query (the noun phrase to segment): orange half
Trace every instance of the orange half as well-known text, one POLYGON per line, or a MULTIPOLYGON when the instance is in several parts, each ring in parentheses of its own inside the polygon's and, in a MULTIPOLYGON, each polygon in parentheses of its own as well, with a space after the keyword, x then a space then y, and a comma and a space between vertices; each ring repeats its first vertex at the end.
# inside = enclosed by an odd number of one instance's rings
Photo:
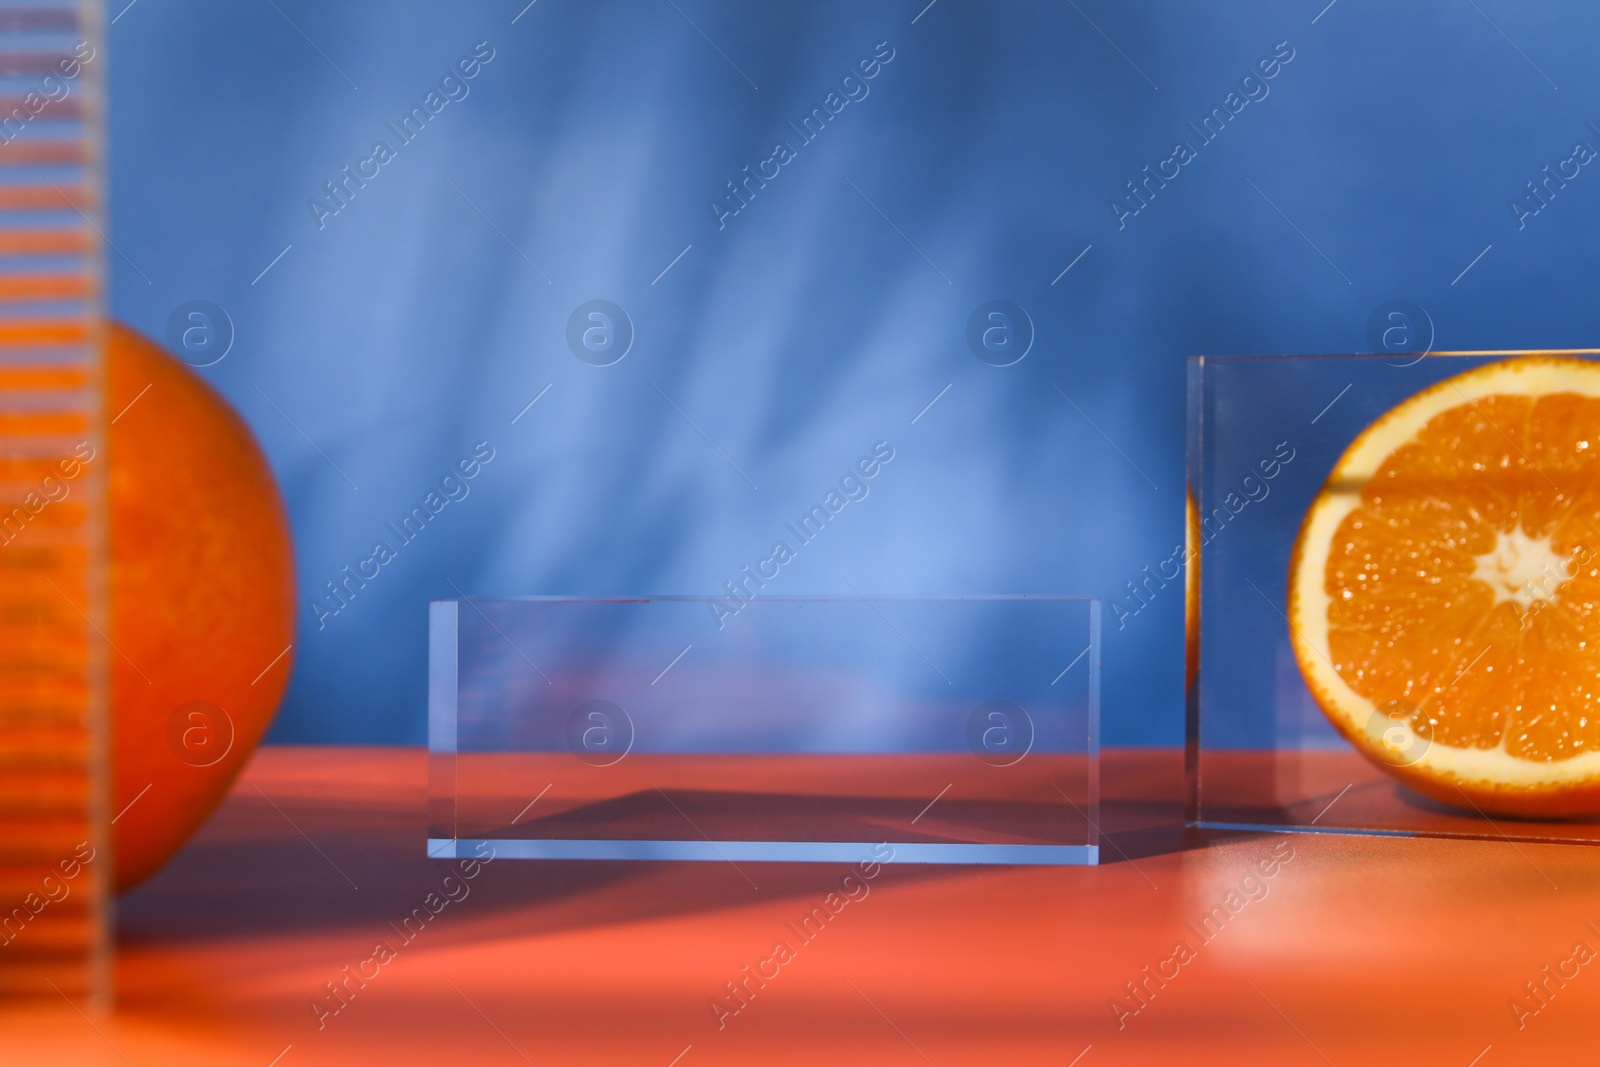
POLYGON ((1600 814, 1600 363, 1571 357, 1531 356, 1495 362, 1441 382, 1399 404, 1367 428, 1342 455, 1304 519, 1290 565, 1288 614, 1296 658, 1316 701, 1341 734, 1372 760, 1425 796, 1486 813, 1558 818, 1600 814))
POLYGON ((1201 530, 1197 505, 1192 489, 1186 489, 1185 526, 1185 695, 1193 689, 1199 666, 1199 601, 1201 530))

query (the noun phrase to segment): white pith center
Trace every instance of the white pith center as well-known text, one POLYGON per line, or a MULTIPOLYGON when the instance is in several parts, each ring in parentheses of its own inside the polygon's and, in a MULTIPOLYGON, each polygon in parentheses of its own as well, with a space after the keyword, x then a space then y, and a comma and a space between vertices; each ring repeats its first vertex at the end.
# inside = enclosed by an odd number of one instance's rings
POLYGON ((1526 612, 1537 603, 1549 600, 1572 573, 1571 558, 1559 555, 1553 548, 1549 537, 1531 537, 1519 526, 1509 533, 1498 533, 1495 546, 1487 553, 1476 557, 1474 576, 1488 584, 1495 591, 1496 603, 1513 600, 1526 612))

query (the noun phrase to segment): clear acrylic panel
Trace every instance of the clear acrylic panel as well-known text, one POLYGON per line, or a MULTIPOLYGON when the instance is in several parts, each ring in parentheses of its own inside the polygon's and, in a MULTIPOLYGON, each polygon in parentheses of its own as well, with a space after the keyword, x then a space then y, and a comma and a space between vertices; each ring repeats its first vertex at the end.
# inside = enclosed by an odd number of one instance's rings
POLYGON ((0 115, 7 116, 0 146, 0 1005, 24 999, 95 1014, 109 1009, 112 989, 112 874, 106 536, 106 431, 103 343, 104 294, 103 77, 102 5, 94 0, 0 0, 0 115))
POLYGON ((1600 822, 1590 819, 1555 819, 1487 813, 1466 796, 1452 805, 1419 795, 1341 736, 1317 703, 1297 661, 1287 610, 1292 557, 1302 523, 1344 451, 1378 418, 1421 391, 1467 371, 1523 355, 1594 357, 1589 353, 1456 353, 1191 359, 1189 370, 1190 547, 1198 549, 1198 582, 1191 582, 1187 741, 1189 823, 1204 827, 1402 835, 1433 835, 1600 843, 1600 822))
POLYGON ((461 599, 430 604, 430 856, 469 856, 487 840, 499 857, 735 861, 858 861, 886 842, 896 862, 1043 864, 1097 863, 1099 603, 1091 599, 1047 596, 858 597, 760 598, 738 604, 725 597, 461 599))

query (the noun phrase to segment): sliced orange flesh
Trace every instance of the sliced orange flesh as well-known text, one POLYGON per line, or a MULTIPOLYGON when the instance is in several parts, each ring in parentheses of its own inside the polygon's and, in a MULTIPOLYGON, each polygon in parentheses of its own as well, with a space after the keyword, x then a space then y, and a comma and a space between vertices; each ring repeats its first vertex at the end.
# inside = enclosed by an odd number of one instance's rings
POLYGON ((1290 569, 1289 617, 1297 661, 1318 703, 1341 733, 1373 760, 1428 796, 1463 807, 1530 817, 1567 817, 1600 813, 1600 362, 1553 356, 1501 360, 1446 380, 1400 403, 1361 434, 1341 458, 1304 519, 1290 569))
POLYGON ((1192 690, 1198 674, 1199 660, 1199 605, 1201 532, 1197 504, 1191 488, 1186 490, 1185 525, 1185 626, 1186 650, 1185 692, 1192 690))

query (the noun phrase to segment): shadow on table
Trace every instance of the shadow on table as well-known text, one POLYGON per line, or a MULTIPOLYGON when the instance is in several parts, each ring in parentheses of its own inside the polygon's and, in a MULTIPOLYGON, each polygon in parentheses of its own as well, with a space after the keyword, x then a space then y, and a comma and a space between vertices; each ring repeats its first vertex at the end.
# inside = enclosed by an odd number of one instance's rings
MULTIPOLYGON (((273 802, 246 784, 236 789, 194 840, 162 871, 119 901, 119 939, 125 946, 257 936, 316 936, 346 929, 379 938, 438 893, 460 861, 430 860, 424 852, 420 759, 397 762, 395 783, 351 782, 334 790, 324 777, 314 788, 263 778, 273 802)), ((786 898, 820 901, 852 871, 847 864, 602 861, 492 860, 469 884, 466 898, 447 905, 450 921, 438 924, 437 944, 489 935, 536 934, 735 908, 786 898)), ((1180 752, 1108 753, 1101 815, 1102 869, 1071 868, 1071 877, 1114 877, 1122 861, 1203 846, 1207 840, 1182 826, 1180 752)), ((951 803, 941 815, 937 806, 913 827, 905 816, 878 818, 882 840, 952 839, 951 816, 997 827, 1019 811, 951 803)), ((970 877, 974 867, 887 864, 876 885, 970 877)), ((770 803, 741 812, 746 826, 759 826, 779 817, 770 803)), ((714 797, 677 798, 704 815, 714 797)), ((616 817, 598 807, 576 820, 616 817)), ((1023 816, 1038 821, 1042 810, 1024 805, 1023 816)))

